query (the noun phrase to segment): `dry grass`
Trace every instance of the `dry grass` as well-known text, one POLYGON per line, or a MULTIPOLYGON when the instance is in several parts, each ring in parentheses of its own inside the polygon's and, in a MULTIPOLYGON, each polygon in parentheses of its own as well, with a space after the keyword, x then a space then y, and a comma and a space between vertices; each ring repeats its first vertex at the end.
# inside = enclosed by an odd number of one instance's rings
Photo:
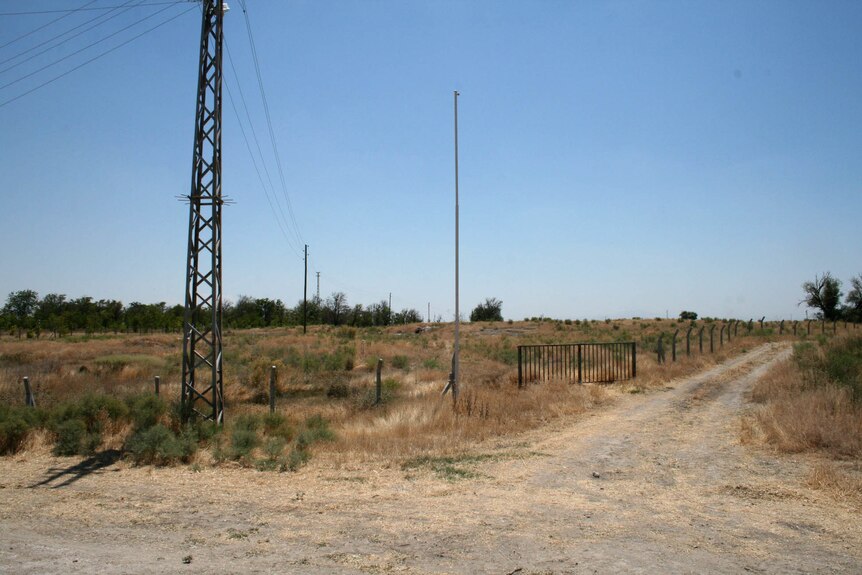
MULTIPOLYGON (((452 354, 453 326, 437 324, 421 334, 415 333, 416 325, 365 329, 314 327, 304 336, 299 328, 258 329, 227 332, 225 339, 225 391, 230 420, 238 414, 267 411, 270 365, 278 368, 278 409, 296 422, 317 414, 329 420, 339 439, 321 448, 343 453, 407 455, 460 450, 481 440, 535 428, 555 419, 580 414, 610 400, 606 387, 595 385, 576 386, 559 382, 517 387, 516 345, 586 341, 638 341, 638 379, 613 385, 616 390, 639 391, 665 385, 778 337, 769 331, 739 336, 719 347, 717 329, 714 354, 699 352, 694 331, 691 358, 685 355, 685 331, 688 325, 671 320, 618 320, 606 322, 560 322, 554 321, 466 324, 462 326, 462 399, 453 411, 450 396, 439 398, 446 381, 452 354), (371 406, 377 357, 384 359, 384 376, 392 392, 384 406, 371 406), (658 365, 653 350, 659 333, 665 333, 667 364, 658 365), (670 334, 680 328, 676 362, 671 362, 670 334)), ((29 375, 40 405, 49 406, 93 391, 119 396, 152 391, 153 376, 160 375, 163 397, 178 397, 182 343, 180 334, 120 335, 33 340, 0 337, 0 401, 18 405, 24 398, 20 378, 29 375)))
POLYGON ((751 390, 751 401, 761 404, 743 423, 743 439, 748 442, 757 441, 771 445, 783 452, 794 453, 815 450, 822 451, 834 457, 862 458, 862 405, 854 402, 850 390, 827 382, 812 387, 805 379, 796 362, 792 359, 776 364, 751 390))

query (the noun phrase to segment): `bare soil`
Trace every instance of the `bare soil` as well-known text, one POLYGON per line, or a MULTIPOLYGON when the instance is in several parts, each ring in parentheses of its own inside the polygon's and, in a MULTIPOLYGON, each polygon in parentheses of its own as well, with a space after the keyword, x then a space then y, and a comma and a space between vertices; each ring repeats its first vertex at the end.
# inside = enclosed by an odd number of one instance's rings
POLYGON ((785 456, 739 443, 740 417, 747 408, 743 395, 770 364, 790 354, 785 344, 767 344, 700 374, 648 393, 622 394, 612 406, 576 420, 561 422, 517 437, 481 445, 474 454, 451 460, 430 459, 405 468, 393 461, 356 460, 335 453, 319 457, 298 473, 281 474, 230 468, 134 468, 107 455, 86 461, 33 453, 0 460, 0 573, 431 573, 548 574, 613 572, 736 573, 862 573, 862 526, 858 501, 843 501, 805 486, 815 456, 785 456))

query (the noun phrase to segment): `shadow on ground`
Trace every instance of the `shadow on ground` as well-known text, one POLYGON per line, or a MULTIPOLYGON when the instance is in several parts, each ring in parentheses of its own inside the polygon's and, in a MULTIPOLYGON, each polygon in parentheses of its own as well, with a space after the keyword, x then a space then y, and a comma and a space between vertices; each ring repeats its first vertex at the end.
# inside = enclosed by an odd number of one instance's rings
POLYGON ((103 473, 103 469, 117 462, 121 456, 120 450, 107 450, 98 453, 71 466, 64 468, 53 467, 48 470, 46 478, 41 481, 30 486, 32 488, 47 486, 54 488, 58 488, 65 487, 87 476, 95 474, 103 473))

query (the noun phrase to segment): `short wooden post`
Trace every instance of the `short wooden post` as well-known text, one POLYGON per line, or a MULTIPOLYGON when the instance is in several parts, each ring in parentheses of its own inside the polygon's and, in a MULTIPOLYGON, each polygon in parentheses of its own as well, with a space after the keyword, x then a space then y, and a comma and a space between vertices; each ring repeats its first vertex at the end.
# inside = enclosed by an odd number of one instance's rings
POLYGON ((714 353, 714 336, 715 324, 711 324, 709 333, 710 337, 710 353, 714 353))
MULTIPOLYGON (((631 347, 632 345, 632 378, 636 378, 637 368, 637 358, 636 343, 632 341, 631 347)), ((580 381, 580 369, 579 371, 579 383, 580 381)), ((580 350, 580 345, 578 349, 580 350)))
POLYGON ((276 371, 277 369, 275 365, 272 365, 271 367, 269 387, 269 405, 271 414, 275 412, 276 394, 276 371))
POLYGON ((29 407, 36 408, 35 398, 30 385, 29 377, 23 377, 23 382, 25 394, 25 404, 29 407))
POLYGON ((378 405, 382 403, 382 380, 381 378, 383 362, 382 358, 378 358, 377 362, 376 371, 376 397, 375 404, 378 405))
POLYGON ((699 330, 698 334, 699 342, 699 353, 703 354, 703 334, 706 326, 702 326, 699 330))
POLYGON ((764 323, 765 317, 764 315, 759 321, 760 325, 760 330, 763 331, 764 327, 764 323))
POLYGON ((779 335, 783 335, 785 321, 783 320, 781 320, 779 324, 779 335))
POLYGON ((694 328, 693 327, 689 327, 687 331, 686 338, 686 355, 689 356, 691 355, 690 350, 690 339, 691 333, 694 328))
POLYGON ((154 388, 155 396, 158 397, 160 393, 160 376, 155 376, 154 379, 154 388))
POLYGON ((722 325, 720 331, 720 347, 723 347, 724 338, 724 334, 726 326, 724 325, 722 325))
POLYGON ((812 320, 806 320, 807 330, 807 335, 810 335, 811 333, 811 326, 812 320))
POLYGON ((793 323, 793 335, 796 336, 797 334, 798 320, 795 320, 793 323))
POLYGON ((663 339, 664 335, 660 334, 658 339, 657 346, 657 363, 660 364, 664 363, 665 359, 663 344, 663 339))
POLYGON ((675 362, 676 360, 676 350, 677 338, 679 331, 678 329, 674 332, 673 336, 672 345, 672 361, 675 362))

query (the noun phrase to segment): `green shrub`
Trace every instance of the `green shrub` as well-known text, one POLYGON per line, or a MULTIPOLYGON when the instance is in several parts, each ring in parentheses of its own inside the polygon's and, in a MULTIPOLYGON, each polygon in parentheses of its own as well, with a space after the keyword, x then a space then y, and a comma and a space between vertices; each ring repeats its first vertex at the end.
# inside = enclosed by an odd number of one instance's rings
POLYGON ((128 403, 128 412, 135 429, 148 429, 158 424, 167 411, 167 405, 165 401, 154 395, 147 394, 129 398, 128 403))
POLYGON ((54 454, 61 456, 70 456, 77 455, 83 450, 85 438, 88 434, 85 423, 79 419, 67 419, 55 425, 54 431, 57 437, 57 439, 54 449, 54 454))
POLYGON ((344 382, 336 382, 329 385, 326 393, 327 397, 339 399, 340 398, 346 398, 350 396, 350 388, 348 384, 344 382))
POLYGON ((305 448, 301 449, 298 447, 294 447, 289 454, 287 462, 287 468, 291 471, 296 471, 310 459, 310 455, 305 448))
POLYGON ((286 417, 279 413, 271 413, 263 417, 264 429, 264 433, 269 437, 276 437, 284 439, 286 441, 290 441, 294 435, 294 431, 286 417))
POLYGON ((297 445, 302 445, 306 447, 317 441, 332 441, 336 437, 329 427, 329 422, 319 415, 313 415, 306 419, 303 429, 297 438, 297 445))
POLYGON ((234 428, 231 435, 231 446, 230 455, 233 460, 247 459, 251 456, 251 452, 259 445, 260 439, 256 431, 248 429, 238 428, 234 428))
POLYGON ((393 357, 391 362, 393 367, 397 369, 407 370, 409 367, 409 358, 404 355, 397 355, 393 357))
POLYGON ((423 361, 423 367, 427 369, 438 370, 442 369, 439 360, 436 358, 431 358, 423 361))
POLYGON ((125 449, 135 463, 144 464, 166 465, 180 461, 187 461, 195 452, 197 448, 197 437, 193 431, 187 430, 178 437, 175 433, 161 423, 145 429, 140 429, 132 435, 125 445, 125 449))
MULTIPOLYGON (((29 416, 25 410, 20 408, 11 408, 4 406, 0 406, 0 455, 12 454, 19 450, 31 428, 35 426, 35 417, 29 416)), ((27 411, 34 411, 27 407, 27 411)))

